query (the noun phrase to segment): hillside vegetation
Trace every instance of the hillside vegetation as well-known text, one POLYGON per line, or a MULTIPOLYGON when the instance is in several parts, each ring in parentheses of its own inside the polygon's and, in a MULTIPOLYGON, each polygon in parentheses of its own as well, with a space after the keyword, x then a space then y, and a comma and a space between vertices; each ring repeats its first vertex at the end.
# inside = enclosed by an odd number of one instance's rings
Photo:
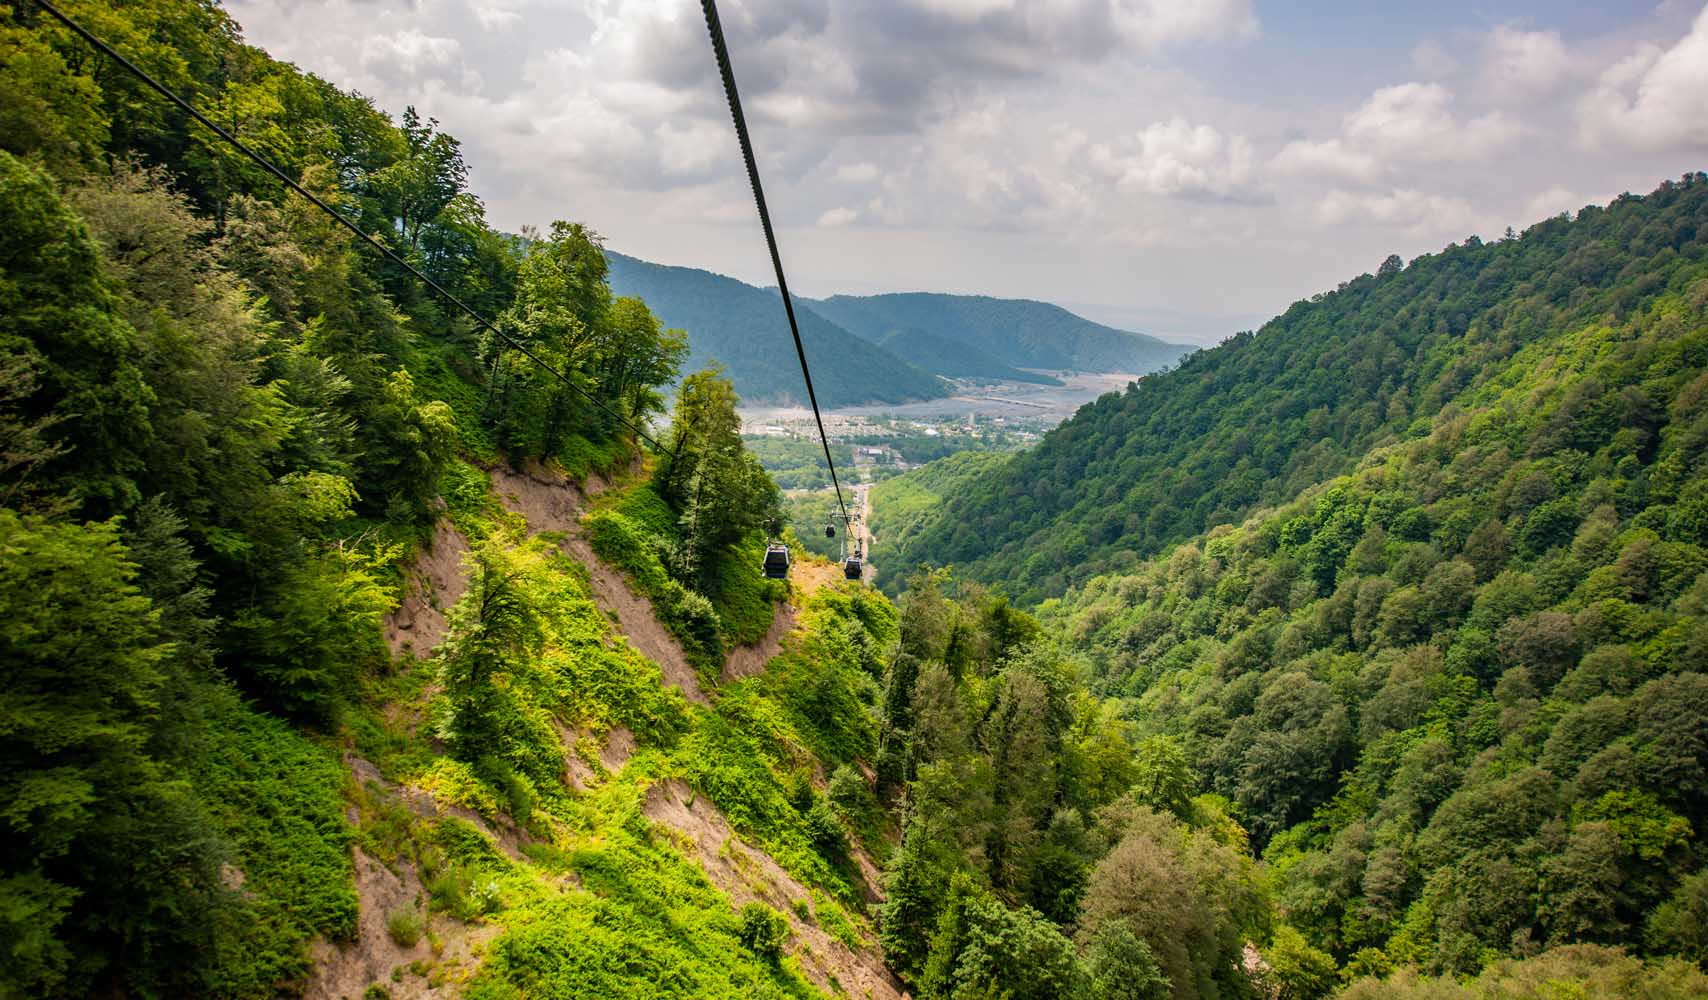
MULTIPOLYGON (((688 331, 689 367, 722 364, 742 398, 757 403, 807 405, 807 396, 789 330, 775 289, 762 289, 705 270, 658 265, 611 252, 611 284, 616 293, 642 297, 667 325, 688 331)), ((810 309, 797 305, 796 313, 820 405, 831 407, 936 399, 948 394, 947 383, 892 353, 855 336, 810 309)))
POLYGON ((808 304, 861 337, 883 344, 893 338, 903 343, 922 334, 934 341, 961 344, 1000 363, 1017 368, 1140 373, 1154 371, 1174 363, 1190 349, 1145 335, 1104 326, 1047 303, 1029 300, 919 292, 861 296, 838 295, 808 304))
POLYGON ((1396 258, 1328 293, 1297 304, 1258 331, 1186 357, 1178 368, 1093 402, 999 472, 961 483, 917 530, 889 540, 903 563, 955 564, 963 575, 1004 586, 1025 602, 1053 596, 1100 573, 1130 571, 1144 558, 1222 523, 1237 523, 1259 508, 1287 502, 1312 485, 1351 471, 1372 448, 1424 436, 1443 407, 1467 404, 1490 383, 1519 376, 1514 359, 1533 345, 1567 345, 1604 325, 1621 326, 1650 309, 1660 294, 1682 294, 1708 256, 1708 184, 1695 174, 1644 197, 1625 196, 1610 205, 1538 223, 1519 237, 1486 244, 1474 239, 1404 265, 1396 258))
POLYGON ((863 650, 886 645, 887 602, 861 593, 806 602, 767 677, 724 685, 713 709, 691 670, 717 684, 725 648, 767 635, 782 591, 753 574, 755 526, 778 506, 776 489, 740 447, 730 383, 704 371, 683 379, 671 456, 581 522, 581 496, 559 471, 636 475, 632 422, 657 414, 686 348, 638 299, 612 296, 597 236, 569 222, 513 242, 486 227, 455 140, 409 111, 398 125, 370 104, 242 45, 235 25, 212 3, 66 3, 66 8, 221 119, 242 118, 245 134, 324 197, 563 371, 579 392, 443 312, 416 284, 146 94, 32 9, 0 11, 6 123, 0 139, 0 601, 0 767, 7 806, 0 847, 0 996, 644 996, 811 997, 857 971, 861 988, 888 991, 845 824, 808 779, 875 743, 875 725, 855 711, 821 724, 819 685, 873 683, 863 650), (687 676, 640 655, 632 638, 692 659, 687 676), (633 578, 628 582, 585 549, 589 537, 633 578), (720 850, 761 875, 718 868, 720 850), (701 852, 698 825, 727 831, 701 852), (614 622, 613 593, 636 611, 614 622), (674 637, 651 638, 654 611, 674 637))

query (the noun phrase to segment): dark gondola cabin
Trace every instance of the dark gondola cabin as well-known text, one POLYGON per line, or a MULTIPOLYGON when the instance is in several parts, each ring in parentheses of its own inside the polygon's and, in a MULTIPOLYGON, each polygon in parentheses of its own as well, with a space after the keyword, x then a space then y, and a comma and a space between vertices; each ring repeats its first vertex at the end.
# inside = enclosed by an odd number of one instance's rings
POLYGON ((787 579, 791 561, 790 552, 787 545, 779 544, 769 544, 767 549, 762 567, 763 574, 766 578, 781 580, 787 579))
POLYGON ((851 580, 860 580, 863 575, 863 563, 860 557, 851 557, 844 561, 844 574, 846 579, 851 580))

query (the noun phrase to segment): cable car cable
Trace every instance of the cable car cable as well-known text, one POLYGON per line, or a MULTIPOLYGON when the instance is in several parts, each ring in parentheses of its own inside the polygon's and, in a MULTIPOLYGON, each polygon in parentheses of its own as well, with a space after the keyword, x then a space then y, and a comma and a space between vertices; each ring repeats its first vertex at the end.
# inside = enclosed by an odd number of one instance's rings
POLYGON ((427 287, 463 312, 477 324, 525 356, 565 385, 626 426, 660 451, 675 457, 677 453, 667 448, 630 420, 595 397, 521 343, 500 329, 448 290, 416 268, 289 176, 281 169, 204 115, 185 99, 121 54, 108 43, 59 10, 47 0, 33 0, 47 13, 240 152, 339 223, 368 245, 413 275, 427 287))
POLYGON ((703 11, 765 237, 817 427, 845 525, 849 519, 821 416, 773 228, 764 195, 723 32, 714 0, 702 0, 703 11))

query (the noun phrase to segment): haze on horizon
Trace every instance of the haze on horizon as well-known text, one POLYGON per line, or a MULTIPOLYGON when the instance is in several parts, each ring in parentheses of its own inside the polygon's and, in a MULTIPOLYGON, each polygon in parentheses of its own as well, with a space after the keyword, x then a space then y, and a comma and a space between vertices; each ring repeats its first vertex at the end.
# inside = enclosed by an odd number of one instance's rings
MULTIPOLYGON (((923 290, 1045 299, 1112 325, 1208 344, 1398 254, 1408 259, 1477 233, 1484 238, 1708 166, 1708 10, 1698 2, 1618 3, 1447 0, 1433 5, 1314 4, 1308 13, 1257 0, 895 0, 886 3, 726 2, 720 4, 793 287, 805 295, 923 290)), ((758 284, 773 283, 697 5, 674 0, 229 0, 250 41, 339 85, 362 91, 395 116, 411 103, 463 141, 476 191, 501 229, 571 218, 592 225, 616 249, 662 263, 705 268, 758 284)))

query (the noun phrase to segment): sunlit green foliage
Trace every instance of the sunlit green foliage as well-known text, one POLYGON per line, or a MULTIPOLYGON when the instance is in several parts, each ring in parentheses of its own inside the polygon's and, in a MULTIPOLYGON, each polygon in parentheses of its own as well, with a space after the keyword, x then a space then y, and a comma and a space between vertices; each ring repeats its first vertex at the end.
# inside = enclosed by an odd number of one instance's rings
MULTIPOLYGON (((1708 424, 1708 268, 1671 258, 1642 301, 1609 287, 1621 313, 1573 326, 1564 310, 1510 344, 1510 362, 1491 355, 1449 406, 1412 421, 1405 440, 1371 452, 1357 468, 1237 527, 1219 527, 1122 576, 1099 577, 1048 609, 1047 618, 1089 662, 1096 689, 1137 699, 1141 731, 1184 747, 1196 783, 1226 795, 1249 825, 1277 877, 1279 904, 1309 945, 1337 959, 1469 973, 1496 958, 1579 941, 1692 953, 1690 877, 1701 870, 1708 766, 1702 679, 1708 558, 1695 509, 1708 484, 1704 431, 1708 424)), ((1693 180, 1610 210, 1663 225, 1700 212, 1702 181, 1693 180)), ((1493 343, 1493 326, 1466 336, 1466 351, 1493 343)), ((1596 212, 1575 226, 1604 225, 1596 212)))

